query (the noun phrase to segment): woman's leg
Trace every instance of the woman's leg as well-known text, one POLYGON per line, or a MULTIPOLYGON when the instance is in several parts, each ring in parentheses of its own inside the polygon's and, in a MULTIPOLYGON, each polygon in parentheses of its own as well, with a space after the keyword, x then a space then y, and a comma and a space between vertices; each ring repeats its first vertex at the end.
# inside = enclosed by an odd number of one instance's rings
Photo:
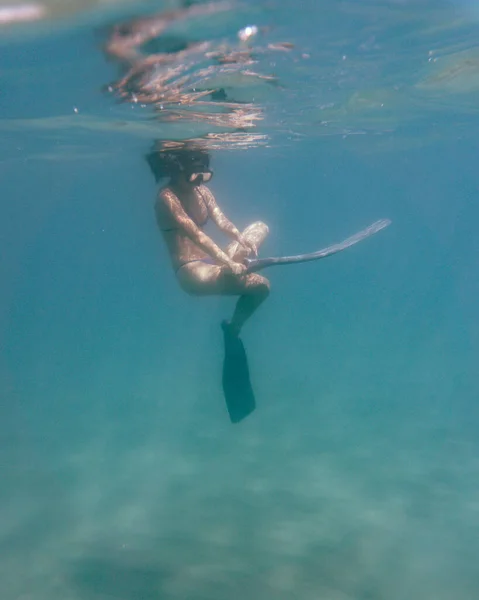
POLYGON ((236 304, 233 316, 229 324, 231 331, 238 336, 244 324, 267 298, 270 292, 270 285, 267 279, 257 274, 251 274, 247 276, 250 280, 249 284, 250 288, 243 291, 240 296, 236 304))
MULTIPOLYGON (((249 242, 253 243, 258 250, 265 240, 269 232, 269 229, 267 225, 261 222, 256 222, 249 225, 243 232, 243 237, 249 242)), ((226 253, 235 261, 240 262, 249 255, 249 251, 245 249, 236 241, 230 243, 226 249, 226 253)))
MULTIPOLYGON (((230 325, 235 334, 239 334, 244 324, 267 298, 269 294, 270 288, 269 281, 265 278, 255 274, 248 275, 250 279, 250 285, 254 286, 255 293, 251 294, 247 294, 243 293, 238 300, 235 309, 230 325)), ((258 250, 269 233, 269 229, 267 225, 261 222, 255 222, 247 227, 243 232, 243 236, 248 242, 252 242, 258 250)), ((245 249, 237 242, 232 242, 225 251, 235 261, 240 262, 249 255, 249 251, 245 249)))
MULTIPOLYGON (((269 281, 264 277, 256 273, 248 274, 242 277, 234 276, 223 267, 204 263, 200 261, 196 261, 187 264, 180 268, 177 274, 180 284, 185 291, 193 295, 240 295, 232 319, 229 324, 233 333, 239 334, 244 324, 264 301, 268 297, 270 288, 269 281)), ((243 234, 247 240, 253 242, 258 248, 266 237, 268 230, 267 226, 262 223, 255 223, 246 228, 243 234)), ((239 262, 249 254, 236 241, 227 247, 227 254, 239 262)))

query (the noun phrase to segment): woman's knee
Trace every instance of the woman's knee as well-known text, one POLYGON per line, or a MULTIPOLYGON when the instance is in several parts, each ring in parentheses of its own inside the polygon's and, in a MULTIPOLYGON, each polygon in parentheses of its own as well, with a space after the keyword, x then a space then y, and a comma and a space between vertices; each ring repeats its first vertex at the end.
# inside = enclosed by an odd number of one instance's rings
POLYGON ((270 281, 263 277, 257 274, 250 275, 251 279, 249 285, 251 292, 258 296, 266 298, 270 295, 270 281))
POLYGON ((258 221, 251 224, 244 230, 243 235, 247 238, 251 237, 254 238, 258 238, 264 240, 269 233, 269 228, 263 221, 258 221))
POLYGON ((262 294, 263 294, 265 298, 269 296, 271 289, 270 282, 266 279, 265 278, 261 285, 262 287, 262 294))
POLYGON ((263 231, 265 235, 268 235, 269 233, 269 226, 265 223, 261 221, 258 221, 257 223, 257 227, 263 231))

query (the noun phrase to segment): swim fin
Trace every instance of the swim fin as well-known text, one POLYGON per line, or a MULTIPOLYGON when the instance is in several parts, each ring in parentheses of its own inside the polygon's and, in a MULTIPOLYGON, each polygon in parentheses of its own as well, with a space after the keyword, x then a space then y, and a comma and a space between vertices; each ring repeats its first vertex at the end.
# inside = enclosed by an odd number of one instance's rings
POLYGON ((224 337, 224 357, 222 379, 223 390, 230 419, 232 423, 237 423, 241 421, 251 414, 256 409, 256 403, 253 389, 251 384, 248 364, 246 352, 243 344, 240 338, 232 330, 230 326, 227 322, 223 321, 222 326, 224 337))
POLYGON ((245 258, 245 263, 248 273, 257 272, 263 269, 271 266, 301 263, 318 260, 337 253, 344 250, 373 235, 390 225, 391 221, 388 219, 383 219, 375 222, 365 229, 360 231, 342 242, 327 247, 312 253, 288 256, 252 259, 245 258))

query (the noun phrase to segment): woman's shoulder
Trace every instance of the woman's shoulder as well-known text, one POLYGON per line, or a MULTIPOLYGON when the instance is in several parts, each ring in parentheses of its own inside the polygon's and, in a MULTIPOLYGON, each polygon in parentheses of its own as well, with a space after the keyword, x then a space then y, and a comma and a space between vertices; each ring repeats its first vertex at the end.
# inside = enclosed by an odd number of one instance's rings
POLYGON ((156 197, 156 205, 160 204, 164 204, 164 203, 178 198, 174 192, 173 192, 169 186, 164 186, 159 189, 159 190, 156 197))

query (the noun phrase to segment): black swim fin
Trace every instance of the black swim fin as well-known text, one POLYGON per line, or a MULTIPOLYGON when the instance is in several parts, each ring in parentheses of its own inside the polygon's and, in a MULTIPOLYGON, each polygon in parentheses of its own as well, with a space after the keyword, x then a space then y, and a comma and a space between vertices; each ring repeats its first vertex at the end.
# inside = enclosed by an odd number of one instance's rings
POLYGON ((241 340, 232 330, 227 322, 223 322, 222 326, 224 337, 224 358, 222 380, 224 395, 230 419, 232 423, 237 423, 241 421, 251 414, 256 409, 256 402, 250 379, 249 370, 246 352, 243 344, 241 340))

